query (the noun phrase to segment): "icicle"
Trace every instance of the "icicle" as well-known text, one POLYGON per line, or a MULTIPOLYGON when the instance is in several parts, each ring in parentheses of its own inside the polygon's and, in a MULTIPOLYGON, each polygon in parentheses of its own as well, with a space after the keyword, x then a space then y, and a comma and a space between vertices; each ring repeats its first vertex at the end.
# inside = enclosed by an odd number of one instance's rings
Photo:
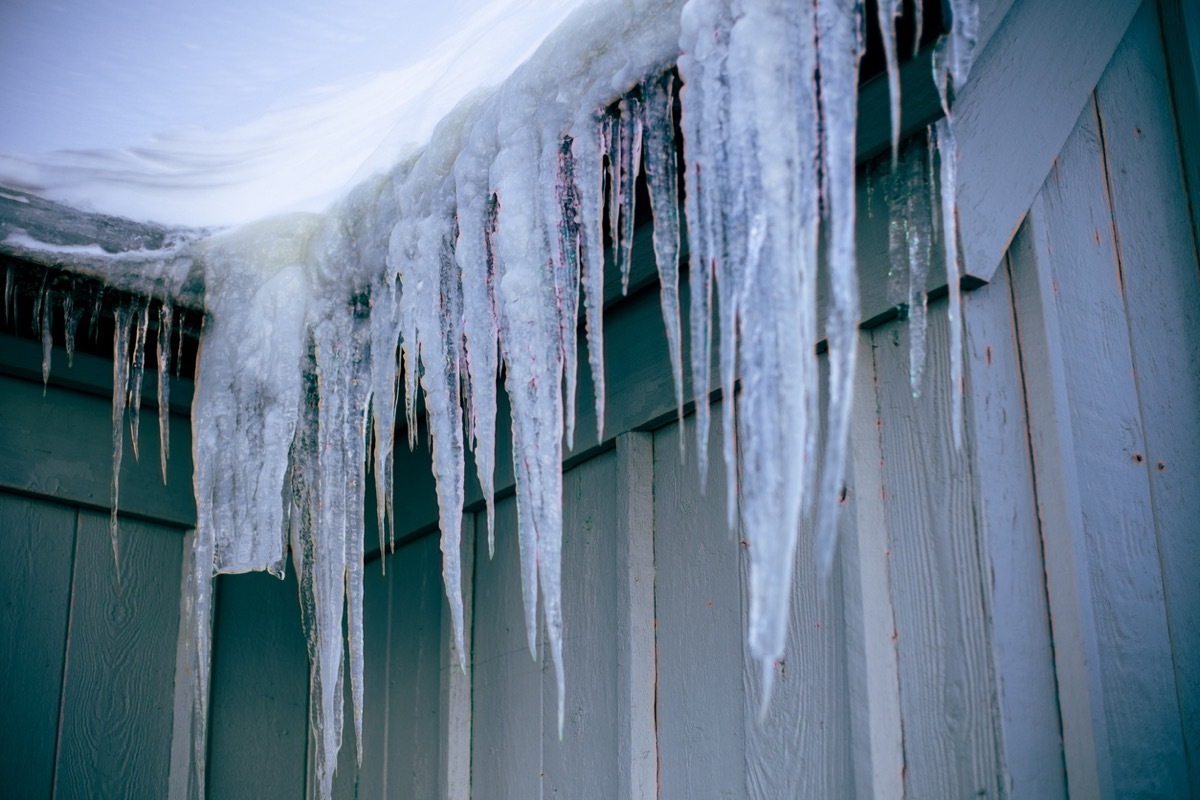
POLYGON ((177 339, 176 354, 174 365, 175 373, 176 377, 181 377, 181 373, 183 360, 184 342, 184 330, 181 326, 177 339))
POLYGON ((6 276, 4 298, 4 311, 6 324, 11 324, 15 328, 16 323, 15 308, 13 305, 15 282, 15 277, 14 266, 10 263, 7 267, 6 272, 6 276))
POLYGON ((584 289, 586 329, 589 363, 593 380, 595 409, 598 441, 603 441, 603 432, 606 389, 605 385, 603 340, 604 248, 603 223, 605 200, 604 158, 609 149, 609 124, 603 116, 574 137, 572 145, 575 178, 578 189, 582 234, 582 280, 584 289))
POLYGON ((496 265, 493 245, 496 223, 496 205, 487 180, 487 171, 495 152, 494 122, 479 122, 469 133, 453 167, 459 231, 455 249, 455 258, 459 268, 463 295, 463 328, 471 394, 470 427, 475 465, 486 508, 489 559, 494 553, 494 504, 495 438, 496 434, 499 324, 495 296, 496 265))
POLYGON ((931 255, 932 232, 931 227, 931 212, 932 184, 925 181, 927 151, 924 142, 908 149, 906 165, 907 177, 905 220, 907 235, 908 290, 907 297, 910 343, 910 385, 914 398, 920 395, 926 350, 927 314, 927 296, 926 291, 931 255))
MULTIPOLYGON (((385 552, 385 542, 394 543, 394 467, 393 456, 398 366, 397 278, 390 266, 373 285, 370 300, 373 442, 374 473, 376 490, 377 520, 381 552, 385 552)), ((383 557, 380 563, 385 570, 387 558, 383 557)))
MULTIPOLYGON (((890 103, 891 145, 893 172, 898 161, 901 124, 901 107, 900 82, 895 31, 895 20, 900 16, 902 0, 877 0, 878 22, 883 44, 887 71, 890 103)), ((917 1, 916 6, 921 6, 921 0, 917 1)))
POLYGON ((950 330, 950 357, 953 439, 956 451, 961 450, 962 442, 963 408, 962 394, 963 390, 961 299, 960 276, 958 261, 957 223, 955 207, 956 166, 957 152, 953 126, 948 117, 937 122, 937 136, 940 158, 940 194, 946 277, 949 296, 948 323, 950 330))
POLYGON ((644 129, 642 112, 643 98, 627 96, 621 100, 621 113, 619 125, 620 153, 619 169, 614 165, 614 175, 619 171, 620 177, 617 195, 619 214, 619 228, 614 228, 612 235, 620 271, 622 294, 627 294, 631 267, 637 178, 641 168, 644 129))
POLYGON ((674 130, 674 78, 670 74, 642 85, 644 101, 639 108, 643 115, 645 168, 653 218, 653 243, 660 284, 660 298, 665 326, 679 418, 682 424, 684 395, 679 290, 679 267, 680 223, 678 213, 678 185, 677 154, 674 130))
POLYGON ((173 331, 173 308, 168 302, 162 302, 159 307, 157 346, 157 400, 159 416, 160 465, 164 486, 167 482, 167 465, 169 454, 170 351, 173 331))
POLYGON ((822 142, 828 224, 828 262, 831 296, 827 325, 829 349, 829 391, 826 438, 822 469, 815 549, 820 574, 830 575, 836 544, 840 489, 842 485, 851 410, 857 346, 858 288, 855 249, 855 201, 854 196, 856 105, 859 59, 863 50, 858 4, 852 0, 821 0, 818 4, 820 90, 823 126, 822 142))
MULTIPOLYGON (((409 451, 416 447, 418 430, 417 419, 417 403, 420 372, 418 347, 416 294, 414 285, 407 292, 401 288, 398 297, 397 312, 400 334, 401 369, 403 381, 403 399, 409 451)), ((416 260, 415 228, 402 217, 392 234, 389 250, 388 264, 400 274, 400 259, 416 260)))
POLYGON ((104 287, 99 287, 96 292, 93 301, 91 316, 89 322, 89 335, 93 342, 98 342, 98 326, 103 310, 104 287))
MULTIPOLYGON (((711 0, 690 0, 681 11, 680 57, 677 64, 683 83, 681 94, 685 158, 685 204, 689 235, 690 333, 690 358, 694 398, 696 402, 697 460, 701 488, 707 483, 707 447, 710 425, 708 397, 710 382, 713 277, 724 238, 717 204, 723 190, 718 175, 725 158, 723 143, 726 136, 723 106, 726 100, 722 87, 722 76, 731 18, 721 4, 711 0)), ((733 405, 734 397, 725 396, 723 405, 733 405)))
POLYGON ((424 217, 413 213, 400 219, 392 235, 389 260, 401 278, 401 304, 402 332, 405 337, 406 368, 420 373, 432 446, 432 460, 438 503, 444 578, 457 651, 463 651, 463 608, 461 578, 461 541, 463 506, 465 499, 465 455, 461 401, 460 349, 463 338, 463 294, 453 249, 457 233, 455 226, 455 183, 450 174, 461 133, 461 118, 451 117, 438 127, 431 146, 405 183, 403 194, 410 207, 423 210, 424 217))
POLYGON ((192 629, 186 651, 189 665, 194 676, 192 704, 192 752, 191 771, 195 778, 198 798, 207 797, 205 786, 205 767, 207 747, 207 730, 211 657, 213 574, 213 542, 210 529, 203 531, 197 528, 188 564, 192 592, 188 599, 192 629))
POLYGON ((574 448, 575 407, 577 383, 578 313, 581 265, 580 196, 574 177, 574 160, 571 136, 566 136, 555 146, 553 138, 544 143, 543 173, 556 175, 553 183, 544 182, 543 218, 550 221, 555 240, 551 248, 557 302, 559 310, 561 350, 564 364, 565 388, 564 402, 567 448, 574 448))
POLYGON ((950 329, 951 382, 952 386, 952 432, 956 450, 961 450, 963 419, 963 367, 962 363, 963 333, 956 205, 956 181, 957 151, 954 116, 954 95, 965 85, 973 56, 978 27, 978 14, 974 0, 951 0, 952 23, 950 35, 940 38, 933 55, 933 77, 938 89, 944 116, 936 125, 940 170, 941 224, 946 264, 946 274, 949 297, 948 321, 950 329))
POLYGON ((76 303, 76 285, 74 276, 71 276, 71 288, 64 294, 63 301, 64 342, 66 351, 68 368, 72 367, 76 332, 83 313, 82 307, 76 303))
POLYGON ((118 548, 118 527, 119 481, 123 454, 124 422, 130 371, 129 351, 131 332, 135 312, 122 303, 114 311, 115 330, 114 335, 113 397, 112 408, 113 419, 112 438, 113 447, 110 531, 117 581, 120 582, 120 566, 118 548))
POLYGON ((915 59, 920 50, 923 33, 924 23, 924 16, 923 12, 924 4, 923 0, 913 0, 912 5, 912 10, 914 30, 912 48, 912 55, 915 59))
POLYGON ((906 319, 908 312, 908 298, 911 281, 909 260, 908 225, 908 192, 911 188, 907 183, 907 163, 902 173, 898 160, 894 160, 885 176, 888 231, 888 272, 887 301, 898 309, 900 319, 906 319))
POLYGON ((131 439, 135 461, 140 459, 139 446, 139 426, 145 359, 145 349, 149 320, 149 301, 139 301, 135 314, 135 327, 131 375, 129 385, 128 408, 129 406, 131 439))
MULTIPOLYGON (((563 414, 561 388, 563 372, 553 280, 544 267, 550 260, 544 220, 537 218, 539 180, 553 180, 555 176, 542 176, 530 168, 541 148, 536 132, 525 126, 523 121, 534 114, 536 99, 530 94, 514 92, 500 101, 517 113, 503 115, 496 133, 500 147, 491 166, 490 177, 501 204, 495 238, 497 262, 497 306, 500 311, 501 337, 507 388, 512 404, 513 444, 517 491, 518 523, 527 636, 531 654, 536 658, 537 622, 537 597, 540 588, 549 648, 559 690, 558 720, 561 732, 564 712, 564 679, 562 653, 561 559, 562 535, 562 448, 563 414)), ((585 207, 584 223, 594 229, 597 218, 590 218, 585 207)))
POLYGON ((319 221, 313 215, 288 215, 215 236, 201 243, 206 275, 205 303, 208 313, 198 366, 193 412, 197 529, 212 537, 215 569, 224 573, 264 569, 282 576, 287 522, 282 501, 290 445, 295 433, 302 382, 300 370, 310 283, 304 264, 309 240, 319 221))
POLYGON ((45 285, 40 300, 40 334, 42 349, 42 362, 43 394, 46 392, 51 365, 51 359, 53 344, 52 322, 53 314, 53 298, 50 286, 45 285))

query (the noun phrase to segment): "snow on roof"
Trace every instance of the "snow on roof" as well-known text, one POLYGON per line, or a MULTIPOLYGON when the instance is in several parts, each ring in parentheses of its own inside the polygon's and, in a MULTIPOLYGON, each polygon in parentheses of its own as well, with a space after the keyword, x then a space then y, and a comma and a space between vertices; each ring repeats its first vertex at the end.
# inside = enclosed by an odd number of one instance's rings
POLYGON ((7 120, 0 128, 0 181, 75 207, 134 219, 194 227, 234 225, 285 211, 321 211, 359 180, 428 142, 436 124, 469 92, 501 83, 585 0, 461 0, 436 6, 363 0, 334 6, 317 1, 244 3, 228 0, 196 7, 151 2, 68 2, 60 3, 6 3, 0 13, 7 41, 0 53, 0 104, 7 120))

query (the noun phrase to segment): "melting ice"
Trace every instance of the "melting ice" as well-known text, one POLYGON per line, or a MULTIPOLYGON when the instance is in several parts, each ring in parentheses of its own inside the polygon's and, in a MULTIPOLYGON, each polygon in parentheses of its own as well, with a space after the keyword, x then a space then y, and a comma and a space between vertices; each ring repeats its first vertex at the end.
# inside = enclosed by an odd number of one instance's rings
MULTIPOLYGON (((769 684, 783 650, 798 533, 811 522, 814 557, 827 574, 833 561, 854 374, 859 311, 855 246, 855 117, 864 20, 858 0, 628 1, 582 6, 499 88, 470 95, 433 130, 429 145, 361 183, 325 214, 286 214, 178 246, 169 263, 196 263, 204 274, 206 319, 193 412, 198 522, 193 564, 198 763, 202 763, 213 573, 262 570, 282 575, 289 551, 299 578, 311 667, 318 790, 328 798, 342 737, 345 639, 360 760, 363 705, 363 517, 367 459, 374 461, 381 549, 394 526, 393 441, 401 384, 410 447, 416 440, 422 405, 433 456, 445 581, 456 646, 462 647, 461 527, 468 448, 486 501, 489 553, 494 535, 493 506, 498 378, 510 399, 525 623, 531 654, 536 652, 540 605, 558 686, 559 733, 565 689, 561 576, 563 447, 573 441, 578 317, 582 306, 599 438, 604 426, 603 292, 606 260, 629 280, 636 181, 644 172, 654 221, 653 243, 677 405, 685 403, 680 261, 684 248, 679 199, 686 214, 691 381, 698 416, 696 458, 704 481, 712 338, 717 338, 731 526, 740 520, 750 545, 749 645, 769 684), (829 355, 828 436, 818 458, 817 280, 823 263, 832 289, 826 328, 829 355), (682 164, 676 141, 675 103, 681 104, 682 164)), ((956 438, 961 427, 961 323, 954 215, 953 95, 964 83, 974 43, 974 4, 953 0, 953 32, 938 45, 934 69, 946 116, 929 134, 940 160, 940 215, 925 202, 934 158, 922 142, 892 170, 887 191, 898 297, 913 321, 912 382, 919 388, 924 356, 925 283, 935 223, 944 231, 951 309, 956 438)), ((114 347, 114 509, 127 417, 134 454, 151 307, 118 306, 114 347)), ((158 305, 156 351, 164 477, 172 311, 158 305)), ((892 103, 892 147, 899 147, 899 85, 893 24, 901 3, 879 3, 892 103)), ((69 347, 79 316, 63 301, 69 347)))

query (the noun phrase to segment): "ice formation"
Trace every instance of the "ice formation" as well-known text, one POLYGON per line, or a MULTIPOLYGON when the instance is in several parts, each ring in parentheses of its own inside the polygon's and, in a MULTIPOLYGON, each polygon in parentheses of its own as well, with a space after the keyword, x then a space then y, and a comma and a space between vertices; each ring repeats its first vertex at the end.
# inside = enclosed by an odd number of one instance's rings
MULTIPOLYGON (((854 379, 859 310, 855 245, 855 117, 864 20, 858 0, 744 0, 627 0, 581 7, 500 87, 468 96, 433 131, 428 146, 358 185, 326 214, 289 213, 181 245, 162 258, 164 275, 193 260, 203 271, 207 314, 193 410, 198 521, 193 564, 198 763, 202 763, 213 574, 261 569, 282 576, 289 549, 299 577, 312 671, 312 714, 320 795, 329 797, 342 734, 345 641, 360 760, 362 748, 364 499, 367 460, 374 461, 381 549, 393 530, 393 434, 401 395, 410 447, 423 424, 432 446, 446 589, 457 648, 463 645, 461 546, 467 450, 471 449, 484 498, 491 551, 498 381, 502 374, 511 405, 524 614, 530 652, 537 655, 539 601, 558 687, 558 725, 563 725, 562 460, 574 434, 577 328, 582 301, 599 439, 604 425, 603 295, 606 260, 627 280, 632 250, 635 186, 643 171, 654 221, 653 242, 677 404, 685 402, 679 266, 684 249, 680 178, 687 224, 691 382, 698 416, 696 458, 704 480, 714 299, 731 526, 740 518, 750 547, 749 647, 770 686, 774 662, 783 654, 794 557, 801 529, 812 529, 814 556, 826 574, 832 566, 854 379), (818 454, 817 282, 822 263, 829 282, 827 436, 818 454), (682 165, 675 138, 677 100, 681 108, 682 165)), ((918 390, 924 357, 925 287, 935 225, 943 230, 951 305, 955 441, 961 434, 961 326, 954 207, 953 93, 964 83, 974 43, 975 11, 970 0, 952 0, 953 27, 933 59, 946 117, 885 178, 897 299, 913 321, 912 383, 918 390), (940 217, 928 202, 935 141, 940 157, 940 217)), ((151 303, 117 306, 114 346, 114 509, 128 408, 134 454, 151 303)), ((157 316, 158 403, 165 479, 172 309, 161 303, 157 316)), ((892 0, 878 5, 892 100, 891 139, 899 147, 899 86, 893 22, 902 4, 892 0)), ((63 301, 68 347, 80 317, 63 301)), ((88 250, 91 260, 121 259, 88 250)))

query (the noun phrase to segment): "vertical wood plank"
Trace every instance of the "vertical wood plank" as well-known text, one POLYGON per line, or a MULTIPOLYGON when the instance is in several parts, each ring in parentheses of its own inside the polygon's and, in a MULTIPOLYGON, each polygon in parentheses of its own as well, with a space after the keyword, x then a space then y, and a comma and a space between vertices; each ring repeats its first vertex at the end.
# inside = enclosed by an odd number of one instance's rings
POLYGON ((860 336, 858 366, 851 424, 847 489, 848 505, 842 515, 839 544, 845 602, 846 654, 854 777, 855 797, 897 800, 903 797, 904 754, 895 617, 892 600, 889 540, 884 509, 883 456, 880 436, 883 422, 879 406, 873 337, 868 334, 860 336))
POLYGON ((189 800, 198 796, 199 788, 195 766, 204 767, 193 763, 196 757, 195 737, 196 729, 195 698, 197 677, 194 666, 195 617, 192 612, 195 580, 193 548, 196 536, 194 529, 189 531, 183 536, 179 602, 180 620, 176 646, 176 658, 170 769, 168 797, 172 800, 189 800))
POLYGON ((1069 795, 1091 797, 1112 797, 1111 776, 1106 767, 1102 774, 1100 765, 1107 762, 1107 724, 1103 709, 1098 649, 1084 536, 1082 532, 1080 479, 1074 464, 1075 443, 1063 364, 1062 337, 1053 297, 1055 283, 1046 265, 1039 265, 1035 251, 1048 252, 1042 219, 1044 204, 1039 194, 1011 249, 1014 305, 1016 309, 1039 513, 1042 529, 1064 751, 1069 795))
POLYGON ((72 606, 64 694, 60 751, 54 795, 65 797, 159 797, 167 795, 172 729, 172 710, 183 537, 178 530, 122 518, 121 523, 121 587, 116 586, 107 515, 80 510, 72 594, 72 606))
POLYGON ((441 575, 441 555, 438 535, 426 535, 398 548, 388 561, 389 578, 392 582, 392 598, 389 667, 387 682, 387 796, 410 797, 436 797, 439 790, 439 729, 441 653, 445 645, 442 635, 444 618, 449 616, 441 575))
POLYGON ((655 574, 653 498, 654 436, 648 433, 630 432, 616 439, 617 472, 616 487, 617 512, 616 549, 618 680, 617 716, 618 736, 618 797, 634 800, 655 800, 658 795, 658 748, 654 711, 657 670, 655 646, 655 574))
POLYGON ((212 664, 207 779, 210 797, 301 798, 305 793, 307 766, 309 672, 305 639, 301 624, 297 580, 291 569, 283 581, 262 572, 217 577, 212 664))
POLYGON ((1155 535, 1144 423, 1138 402, 1123 289, 1124 278, 1095 107, 1089 104, 1031 210, 1028 234, 1015 248, 1014 285, 1029 391, 1030 419, 1046 543, 1048 573, 1070 792, 1102 797, 1140 795, 1179 796, 1187 780, 1159 553, 1155 535))
POLYGON ((962 255, 966 273, 990 281, 1055 156, 1072 129, 1074 121, 1108 62, 1142 0, 1058 0, 1058 2, 1016 2, 983 52, 978 54, 968 82, 956 102, 959 157, 957 204, 963 248, 962 255))
POLYGON ((0 786, 14 797, 50 797, 52 787, 69 614, 76 532, 76 510, 65 506, 0 492, 0 677, 0 786))
MULTIPOLYGON (((40 380, 33 382, 0 374, 0 487, 105 511, 111 507, 112 427, 111 399, 66 390, 52 385, 44 393, 40 380)), ((155 411, 143 408, 140 460, 133 457, 126 427, 126 450, 121 469, 120 510, 181 527, 194 526, 196 517, 192 486, 191 433, 189 420, 181 414, 170 415, 170 440, 174 446, 168 464, 168 484, 162 483, 155 411)), ((65 354, 55 355, 55 364, 65 364, 65 354)), ((145 383, 152 386, 153 374, 148 374, 145 383)), ((0 347, 12 341, 9 337, 0 347)))
MULTIPOLYGON (((1173 118, 1158 17, 1149 3, 1138 15, 1096 91, 1112 197, 1113 217, 1119 240, 1125 305, 1137 395, 1145 439, 1151 507, 1157 538, 1176 683, 1192 792, 1200 796, 1200 622, 1200 536, 1195 534, 1200 513, 1200 269, 1181 178, 1184 164, 1173 118)), ((1200 24, 1200 6, 1191 3, 1192 25, 1200 24)), ((1200 130, 1192 128, 1192 147, 1200 147, 1200 130)))
MULTIPOLYGON (((396 567, 389 559, 387 573, 382 572, 385 558, 366 563, 364 579, 364 640, 365 647, 364 682, 363 763, 358 775, 358 790, 361 797, 389 797, 386 780, 389 758, 389 689, 392 671, 389 657, 393 648, 392 629, 393 579, 396 567)), ((371 517, 372 512, 369 508, 366 516, 371 517)))
MULTIPOLYGON (((709 477, 706 491, 699 491, 695 457, 680 458, 676 423, 654 431, 654 547, 657 569, 672 579, 656 582, 657 645, 659 662, 657 710, 660 752, 660 792, 663 799, 704 797, 744 797, 746 792, 744 714, 745 700, 741 677, 744 608, 738 540, 726 525, 725 468, 721 451, 720 405, 713 404, 713 431, 709 444, 709 477)), ((684 420, 684 441, 695 442, 694 416, 684 420)))
POLYGON ((556 677, 549 653, 543 654, 542 745, 543 793, 545 797, 606 799, 615 796, 621 767, 618 761, 618 617, 616 551, 619 532, 618 509, 623 500, 617 481, 618 458, 611 449, 573 467, 564 474, 562 593, 564 625, 563 654, 566 689, 562 738, 558 734, 556 677))
POLYGON ((1064 798, 1066 781, 1041 539, 1034 486, 1024 391, 1008 268, 997 271, 991 283, 965 295, 967 426, 977 519, 991 602, 992 651, 1004 755, 1005 793, 1013 797, 1064 798))
MULTIPOLYGON (((356 733, 353 720, 353 704, 351 681, 349 670, 349 649, 348 642, 343 642, 343 704, 342 739, 336 762, 331 790, 332 800, 353 800, 357 797, 358 767, 356 761, 356 733)), ((310 800, 317 800, 320 796, 316 772, 317 754, 315 738, 310 730, 307 739, 306 797, 310 800)), ((348 630, 348 620, 344 620, 343 624, 348 630)))
POLYGON ((461 548, 462 560, 463 624, 463 652, 458 652, 454 642, 451 617, 448 613, 442 613, 439 723, 441 729, 439 755, 440 796, 452 800, 467 800, 471 795, 471 743, 472 721, 471 689, 474 610, 474 572, 476 549, 476 526, 486 526, 486 517, 481 513, 467 513, 463 519, 461 548))
POLYGON ((895 322, 872 330, 882 425, 884 504, 891 554, 891 578, 898 645, 906 772, 905 794, 912 797, 1000 796, 1000 757, 988 626, 989 602, 982 572, 967 451, 956 452, 950 431, 949 329, 945 303, 934 303, 928 309, 927 368, 922 395, 914 400, 910 387, 908 326, 895 322))
MULTIPOLYGON (((813 519, 801 520, 788 611, 788 630, 784 657, 775 663, 773 693, 763 716, 761 665, 751 655, 743 632, 743 684, 745 691, 744 723, 746 742, 746 791, 749 798, 810 797, 849 797, 854 791, 851 763, 850 711, 847 704, 846 631, 840 556, 836 556, 830 577, 824 580, 819 573, 812 543, 813 519)), ((743 587, 749 586, 749 558, 742 557, 743 587)), ((744 554, 755 543, 743 541, 739 551, 744 554)), ((819 367, 827 378, 827 360, 822 356, 819 367)), ((822 408, 828 397, 821 397, 822 408)))
MULTIPOLYGON (((539 661, 531 658, 527 644, 520 580, 515 498, 511 496, 497 502, 495 521, 495 556, 491 560, 479 558, 475 565, 475 612, 473 665, 472 790, 479 799, 542 798, 542 759, 541 734, 543 714, 542 668, 539 661)), ((486 525, 478 525, 476 532, 476 553, 487 553, 486 525)))

